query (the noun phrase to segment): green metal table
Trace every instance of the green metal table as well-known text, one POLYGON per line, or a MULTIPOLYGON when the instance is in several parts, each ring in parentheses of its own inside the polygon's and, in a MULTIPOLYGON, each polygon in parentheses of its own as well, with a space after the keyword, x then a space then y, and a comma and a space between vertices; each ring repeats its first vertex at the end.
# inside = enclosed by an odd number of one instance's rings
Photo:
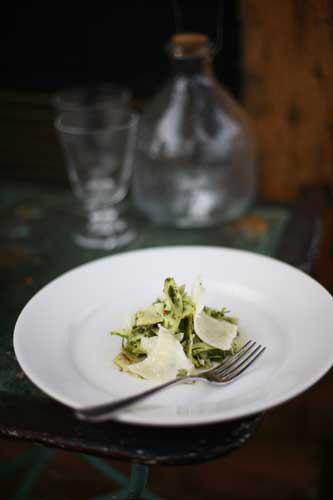
MULTIPOLYGON (((144 491, 149 465, 158 464, 172 465, 202 463, 222 456, 241 446, 254 433, 263 415, 257 415, 225 423, 178 429, 174 428, 142 427, 116 422, 89 424, 76 420, 70 409, 52 400, 33 385, 22 372, 15 358, 12 343, 13 329, 17 316, 27 301, 45 284, 62 273, 85 262, 114 253, 80 248, 74 242, 72 236, 78 217, 77 205, 67 187, 51 184, 32 184, 21 182, 6 182, 0 189, 0 239, 1 315, 0 384, 0 436, 37 443, 44 446, 32 449, 12 463, 2 467, 0 475, 24 464, 30 464, 26 478, 17 490, 15 500, 27 498, 34 483, 56 448, 75 451, 122 487, 116 498, 138 498, 157 499, 156 495, 144 491), (129 461, 133 464, 132 474, 129 480, 103 462, 102 456, 129 461)), ((179 245, 213 245, 239 248, 275 257, 310 272, 320 233, 320 221, 316 213, 300 206, 259 202, 244 216, 232 222, 212 228, 184 230, 154 225, 138 214, 127 200, 123 208, 137 229, 137 239, 121 251, 154 246, 179 245)))

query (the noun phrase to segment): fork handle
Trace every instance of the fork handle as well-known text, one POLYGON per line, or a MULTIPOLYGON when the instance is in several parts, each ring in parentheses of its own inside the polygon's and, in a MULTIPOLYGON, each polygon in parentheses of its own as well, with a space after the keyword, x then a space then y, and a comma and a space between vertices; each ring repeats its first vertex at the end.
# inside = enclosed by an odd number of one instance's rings
POLYGON ((179 377, 167 382, 135 395, 117 400, 113 402, 88 407, 75 410, 75 416, 81 420, 95 422, 102 422, 112 418, 111 414, 115 411, 144 399, 172 385, 174 385, 188 379, 194 378, 190 376, 185 376, 183 377, 179 377))

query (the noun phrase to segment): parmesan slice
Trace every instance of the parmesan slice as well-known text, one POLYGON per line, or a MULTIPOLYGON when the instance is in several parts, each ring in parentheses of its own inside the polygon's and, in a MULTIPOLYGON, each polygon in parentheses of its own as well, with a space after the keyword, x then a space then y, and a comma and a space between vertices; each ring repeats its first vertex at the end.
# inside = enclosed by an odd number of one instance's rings
POLYGON ((146 379, 160 383, 166 382, 177 377, 179 370, 186 370, 188 373, 193 367, 191 362, 186 356, 182 346, 177 338, 165 328, 160 327, 158 335, 153 337, 143 337, 141 340, 141 345, 148 355, 143 361, 129 365, 127 370, 146 379))
POLYGON ((199 314, 201 310, 202 310, 206 303, 206 291, 203 285, 200 277, 198 276, 192 285, 191 296, 191 298, 194 303, 196 307, 196 310, 195 315, 199 314))
POLYGON ((230 350, 232 346, 232 343, 237 334, 238 328, 236 325, 224 320, 218 320, 208 315, 202 310, 194 317, 194 328, 195 332, 200 339, 213 347, 223 350, 230 350))

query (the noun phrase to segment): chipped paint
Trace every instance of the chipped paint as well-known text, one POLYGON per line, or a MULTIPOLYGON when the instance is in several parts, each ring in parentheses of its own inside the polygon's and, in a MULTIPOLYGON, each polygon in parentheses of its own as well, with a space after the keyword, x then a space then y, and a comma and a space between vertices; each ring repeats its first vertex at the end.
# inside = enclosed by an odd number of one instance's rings
POLYGON ((20 225, 11 229, 10 234, 10 238, 17 239, 15 238, 22 239, 27 238, 30 236, 31 232, 31 230, 29 226, 25 224, 26 225, 20 225))

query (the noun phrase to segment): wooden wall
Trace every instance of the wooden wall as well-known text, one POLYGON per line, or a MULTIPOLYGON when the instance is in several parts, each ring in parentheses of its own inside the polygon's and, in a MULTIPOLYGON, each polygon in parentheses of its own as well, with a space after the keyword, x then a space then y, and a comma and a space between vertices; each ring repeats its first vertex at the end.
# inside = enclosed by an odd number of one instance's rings
POLYGON ((244 92, 245 106, 250 114, 257 138, 260 152, 260 190, 265 196, 277 199, 290 199, 297 195, 300 186, 326 183, 333 184, 333 0, 241 0, 241 15, 243 27, 244 65, 244 92))
POLYGON ((56 181, 67 181, 67 171, 57 136, 53 125, 54 117, 54 111, 51 104, 51 97, 48 93, 21 91, 2 91, 0 93, 0 177, 9 178, 38 179, 56 181))
MULTIPOLYGON (((283 200, 295 198, 301 186, 328 184, 333 185, 333 0, 239 0, 241 29, 243 40, 243 93, 245 106, 251 118, 259 147, 260 157, 260 175, 259 190, 264 197, 283 200)), ((0 177, 13 175, 57 179, 66 179, 66 169, 53 127, 53 111, 50 105, 49 95, 24 92, 0 92, 0 177)))

